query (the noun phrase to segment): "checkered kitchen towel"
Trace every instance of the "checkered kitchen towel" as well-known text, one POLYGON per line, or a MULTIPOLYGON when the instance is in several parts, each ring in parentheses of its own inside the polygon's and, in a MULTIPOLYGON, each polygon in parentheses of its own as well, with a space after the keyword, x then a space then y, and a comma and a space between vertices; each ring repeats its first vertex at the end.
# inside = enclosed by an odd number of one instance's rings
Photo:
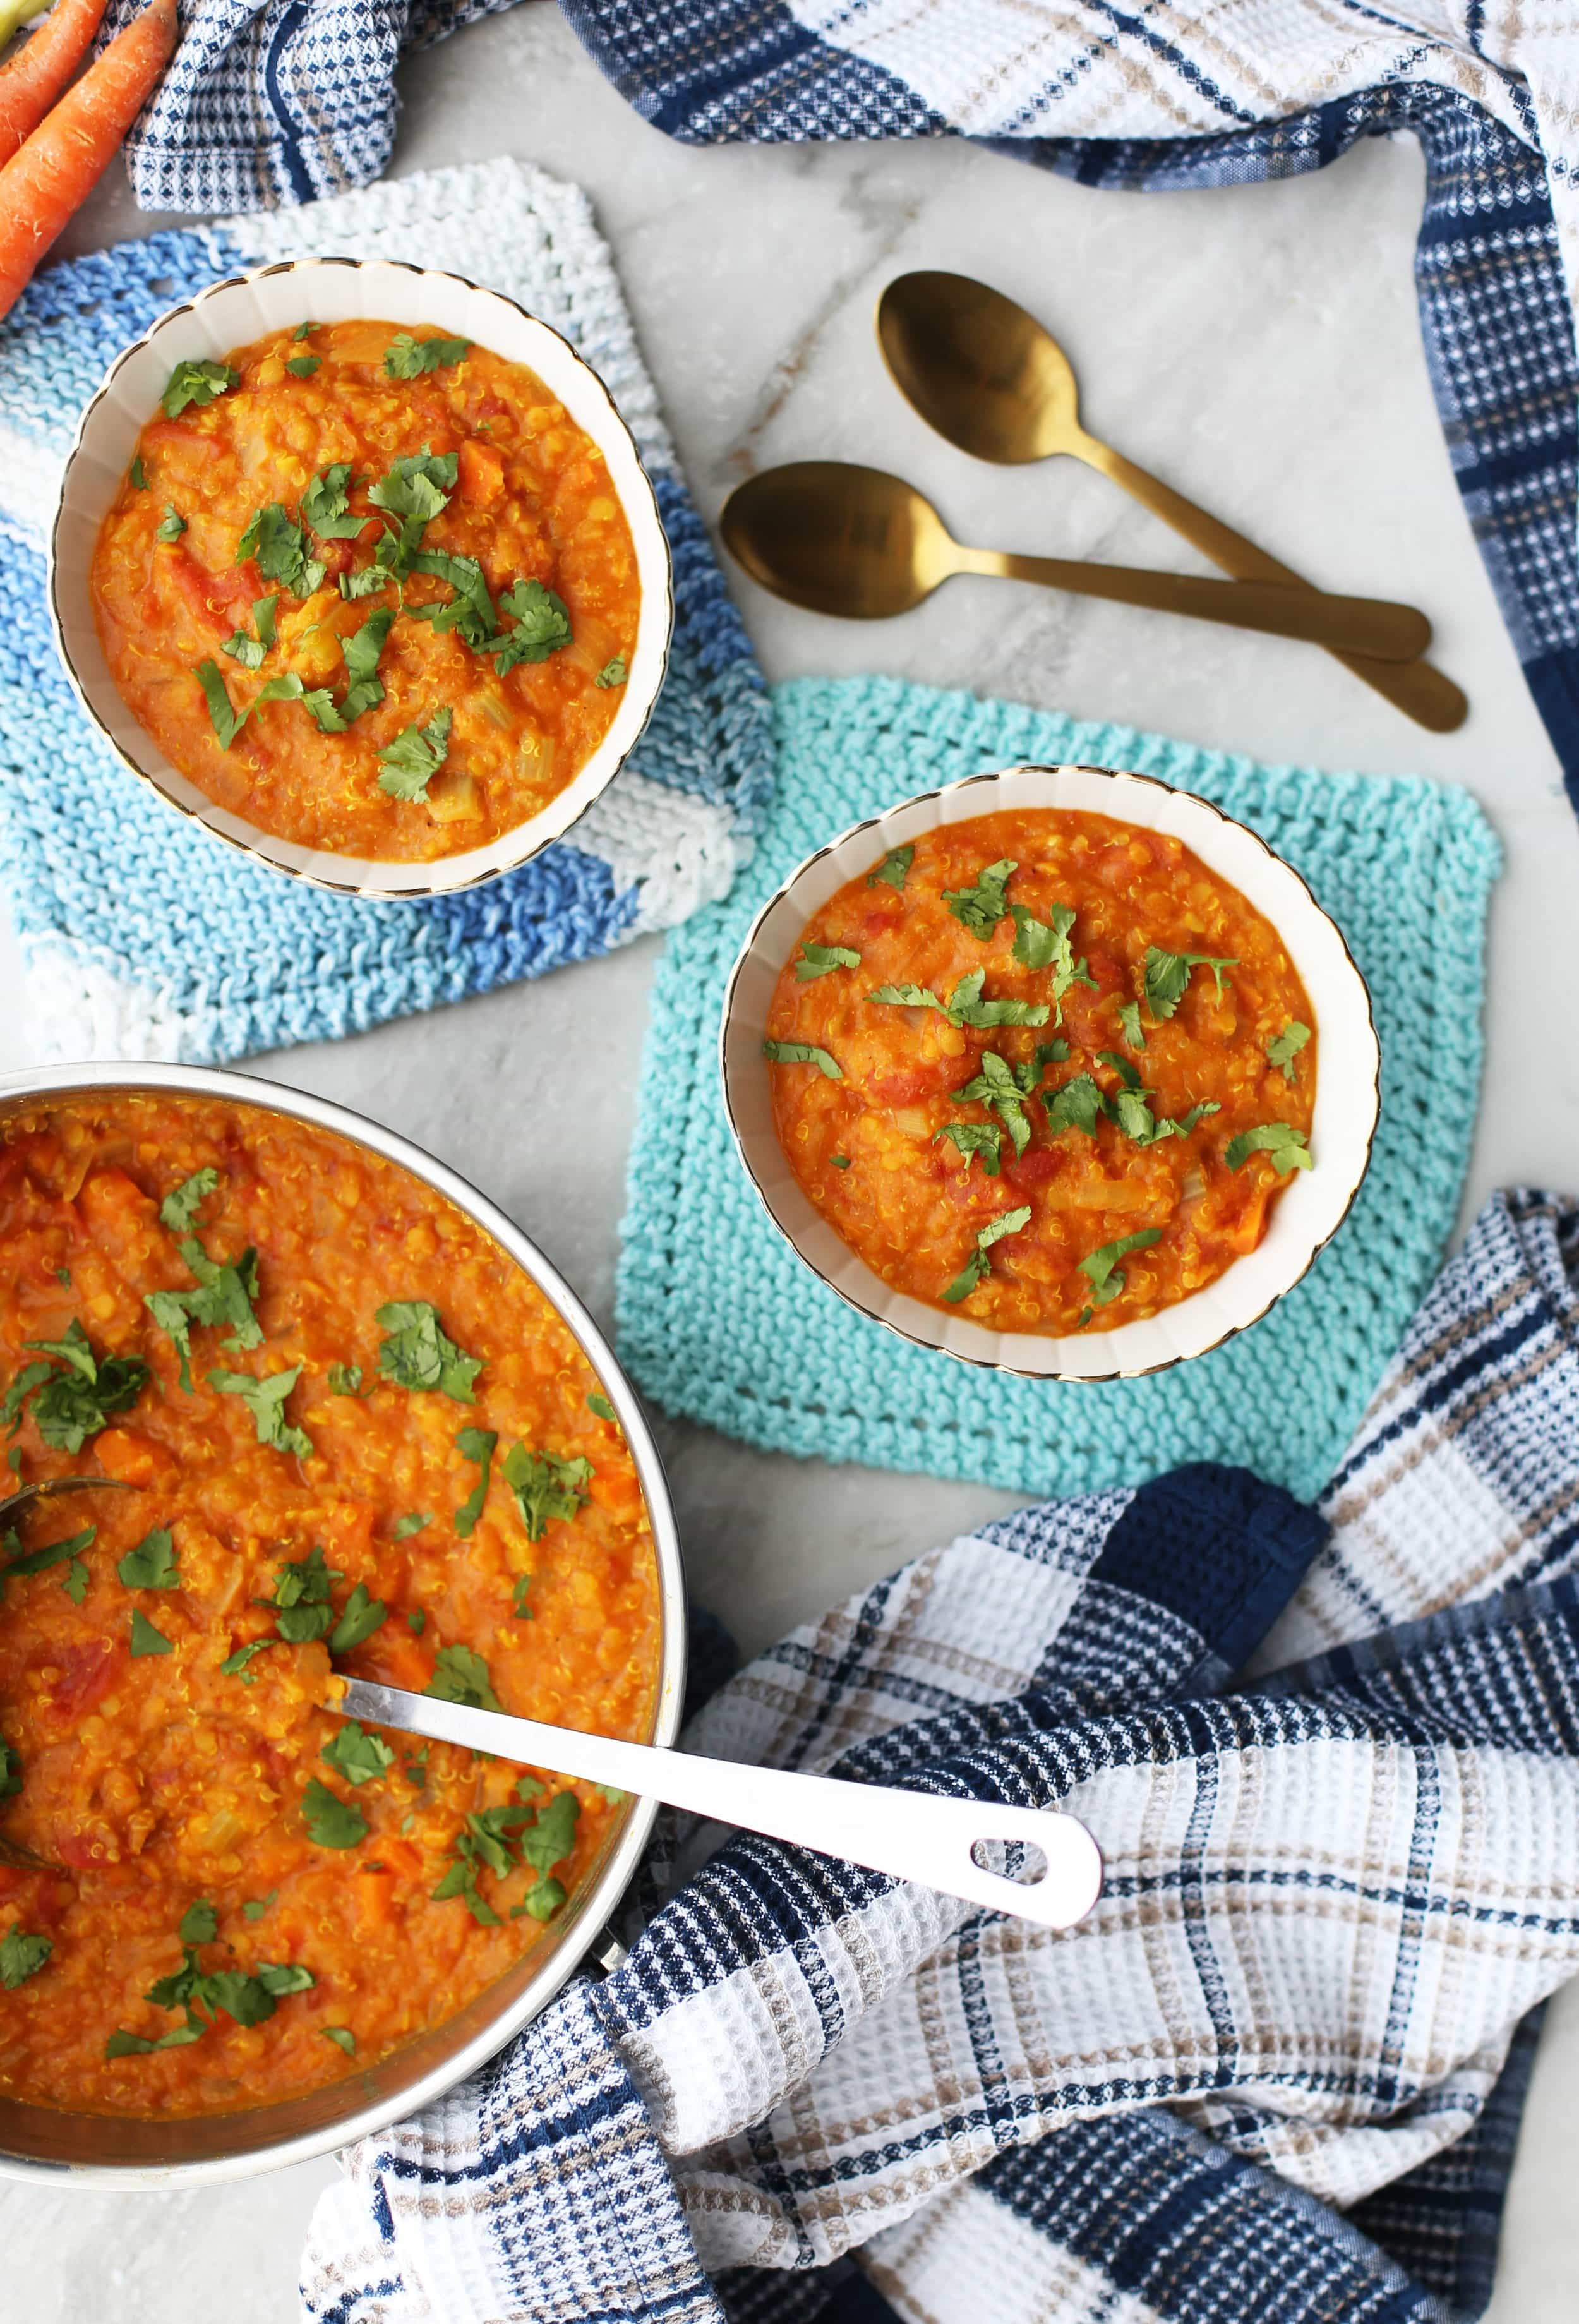
MULTIPOLYGON (((772 1842, 733 1839, 663 1902, 606 1982, 575 1982, 502 2057, 427 2113, 356 2147, 317 2212, 304 2268, 304 2312, 319 2324, 1436 2324, 1479 2312, 1489 2295, 1499 2216, 1540 2004, 1579 1968, 1579 1206, 1528 1193, 1495 1197, 1417 1314, 1317 1513, 1240 1471, 1194 1466, 1148 1485, 1032 1508, 920 1560, 763 1655, 702 1711, 687 1740, 720 1756, 1033 1804, 1066 1801, 1103 1848, 1105 1893, 1082 1927, 1057 1936, 772 1842)), ((659 1893, 706 1837, 672 1828, 651 1870, 659 1893)))
POLYGON ((672 927, 729 888, 772 780, 769 706, 753 658, 679 471, 605 246, 583 191, 508 160, 420 175, 323 203, 130 243, 40 273, 0 327, 0 866, 27 968, 24 1009, 36 1051, 69 1060, 104 1056, 212 1063, 299 1041, 330 1038, 598 954, 650 929, 672 927), (600 373, 630 425, 653 484, 675 562, 676 622, 668 674, 649 726, 629 763, 566 838, 503 881, 417 904, 383 904, 318 891, 252 863, 164 806, 125 770, 77 706, 49 636, 42 549, 77 419, 114 358, 171 304, 244 267, 321 253, 421 260, 497 287, 564 333, 600 373))
MULTIPOLYGON (((1400 14, 1363 0, 1186 0, 1165 10, 1120 8, 1104 0, 561 0, 567 15, 605 73, 648 122, 688 143, 970 135, 1095 186, 1176 189, 1282 178, 1324 166, 1362 137, 1409 133, 1425 147, 1428 186, 1416 272, 1428 362, 1461 491, 1516 648, 1579 808, 1579 366, 1574 326, 1579 276, 1579 0, 1515 8, 1476 0, 1419 0, 1400 14)), ((300 201, 375 176, 391 151, 397 56, 511 0, 183 0, 188 30, 171 73, 130 143, 133 183, 143 206, 215 210, 300 201)), ((143 0, 112 0, 110 23, 124 22, 143 0)))

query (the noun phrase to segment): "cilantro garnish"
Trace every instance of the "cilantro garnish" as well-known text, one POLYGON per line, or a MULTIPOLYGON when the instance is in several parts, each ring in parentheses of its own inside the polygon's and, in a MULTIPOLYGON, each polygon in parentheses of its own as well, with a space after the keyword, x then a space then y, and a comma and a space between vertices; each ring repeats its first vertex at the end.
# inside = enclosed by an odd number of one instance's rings
POLYGON ((516 1619, 535 1620, 535 1613, 528 1602, 535 1576, 529 1572, 517 1575, 512 1586, 512 1596, 513 1615, 516 1619))
POLYGON ((800 982, 814 981, 839 968, 853 968, 860 965, 860 952, 845 946, 823 945, 814 942, 807 942, 802 945, 801 956, 795 964, 796 979, 800 982))
POLYGON ((949 1139, 967 1161, 973 1157, 979 1157, 987 1176, 996 1177, 1000 1173, 1002 1131, 996 1125, 968 1122, 947 1123, 935 1133, 934 1140, 949 1139))
MULTIPOLYGON (((369 498, 374 506, 420 527, 441 512, 457 484, 459 456, 454 453, 435 456, 426 446, 420 453, 396 459, 387 475, 369 487, 369 498)), ((417 543, 414 537, 407 554, 413 553, 417 543)))
POLYGON ((455 632, 472 651, 488 650, 501 644, 497 613, 481 564, 474 558, 424 549, 416 552, 411 561, 412 570, 446 581, 456 594, 448 600, 406 605, 412 617, 429 623, 439 633, 455 632))
POLYGON ((155 539, 162 543, 172 544, 180 540, 188 528, 188 521, 180 515, 172 503, 166 503, 162 519, 155 530, 155 539))
POLYGON ((457 1644, 439 1648, 433 1674, 424 1692, 436 1699, 496 1711, 503 1709, 491 1684, 487 1665, 483 1657, 468 1646, 457 1644))
POLYGON ((826 1050, 812 1044, 769 1039, 763 1039, 762 1054, 768 1061, 783 1064, 813 1064, 825 1077, 836 1081, 844 1079, 841 1067, 826 1050))
POLYGON ((327 1380, 331 1395, 356 1397, 362 1393, 363 1375, 361 1366, 333 1362, 328 1367, 327 1380))
POLYGON ((14 1991, 45 1966, 53 1950, 51 1941, 41 1935, 24 1931, 19 1923, 14 1925, 0 1941, 0 1982, 7 1991, 14 1991))
POLYGON ((852 1157, 836 1154, 829 1157, 829 1166, 840 1170, 846 1170, 852 1167, 852 1157))
POLYGON ((148 490, 148 479, 143 458, 139 456, 133 459, 129 472, 129 479, 134 488, 140 490, 148 490))
POLYGON ((902 891, 915 853, 914 844, 906 844, 890 850, 878 865, 867 875, 866 884, 869 888, 881 883, 891 885, 896 890, 902 891))
POLYGON ((315 1544, 306 1558, 285 1563, 277 1569, 273 1598, 255 1601, 276 1614, 276 1628, 280 1637, 288 1644, 300 1645, 324 1637, 334 1625, 335 1618, 330 1601, 331 1583, 345 1577, 339 1570, 327 1568, 322 1546, 315 1544))
POLYGON ((1223 990, 1223 969, 1239 964, 1237 959, 1190 954, 1174 954, 1153 945, 1148 947, 1144 970, 1144 990, 1146 1003, 1155 1019, 1171 1019, 1187 989, 1191 971, 1199 965, 1212 969, 1219 998, 1223 990))
POLYGON ((594 683, 596 687, 605 690, 622 686, 626 683, 628 677, 628 666, 624 656, 615 654, 595 677, 594 683))
POLYGON ((221 1344, 232 1353, 261 1345, 263 1336, 251 1305, 258 1294, 257 1253, 250 1247, 234 1261, 222 1264, 210 1260, 196 1235, 189 1231, 197 1209, 217 1185, 217 1174, 210 1169, 199 1173, 165 1200, 161 1214, 163 1222, 180 1236, 180 1255, 199 1285, 191 1291, 167 1290, 144 1295, 144 1304, 158 1326, 172 1340, 180 1359, 181 1388, 191 1392, 190 1365, 190 1325, 230 1325, 230 1333, 221 1344))
POLYGON ((511 1800, 468 1815, 455 1840, 453 1860, 432 1895, 436 1902, 459 1895, 480 1925, 499 1925, 499 1915, 481 1895, 477 1877, 484 1868, 500 1878, 508 1877, 521 1862, 537 1873, 537 1880, 522 1903, 512 1908, 512 1918, 523 1913, 547 1920, 566 1901, 564 1886, 549 1877, 552 1866, 573 1852, 580 1804, 574 1792, 560 1792, 543 1810, 533 1809, 530 1798, 539 1788, 531 1777, 522 1777, 511 1800))
POLYGON ((455 1441, 463 1459, 479 1463, 480 1472, 477 1483, 456 1513, 453 1521, 453 1528, 458 1538, 468 1539, 483 1512, 490 1483, 492 1460, 497 1443, 497 1432, 466 1426, 458 1433, 455 1441))
POLYGON ((321 358, 309 354, 305 354, 287 359, 285 368, 291 375, 303 379, 310 378, 320 366, 321 358))
POLYGON ((212 1167, 206 1167, 193 1174, 162 1200, 160 1212, 161 1221, 171 1232, 180 1237, 190 1232, 196 1222, 197 1213, 207 1197, 217 1190, 219 1183, 219 1173, 212 1167))
POLYGON ((423 374, 460 364, 469 352, 471 343, 466 339, 438 337, 418 340, 412 334, 404 331, 398 333, 386 350, 383 360, 384 375, 392 380, 411 380, 423 374))
POLYGON ((586 1489, 593 1473, 591 1463, 584 1455, 565 1459, 549 1452, 531 1452, 518 1443, 511 1447, 501 1463, 502 1475, 514 1496, 530 1542, 540 1541, 549 1522, 572 1520, 589 1499, 586 1489))
POLYGON ((172 1536, 169 1529, 155 1528, 117 1562, 117 1574, 125 1587, 155 1590, 174 1590, 181 1586, 178 1563, 173 1553, 172 1536))
POLYGON ((324 581, 326 569, 321 560, 309 555, 304 530, 281 503, 272 503, 255 511, 239 538, 234 561, 236 565, 254 558, 263 578, 280 582, 300 600, 311 596, 324 581))
POLYGON ((1030 1129, 1024 1109, 1027 1093, 1007 1063, 993 1051, 984 1051, 979 1061, 981 1070, 970 1082, 950 1093, 955 1102, 980 1102, 996 1113, 1011 1138, 1017 1156, 1024 1153, 1030 1141, 1030 1129))
POLYGON ((326 687, 313 689, 302 696, 321 733, 343 733, 356 718, 384 699, 385 688, 376 675, 377 666, 395 618, 395 608, 382 608, 373 613, 355 633, 338 636, 339 648, 350 684, 337 706, 326 687))
POLYGON ((1282 1071, 1286 1081, 1292 1083, 1295 1078, 1295 1059, 1311 1038, 1309 1028, 1297 1020, 1290 1020, 1285 1024, 1282 1032, 1267 1044, 1266 1054, 1270 1065, 1282 1071))
POLYGON ((441 1391, 456 1400, 469 1404, 475 1401, 473 1382, 483 1367, 482 1360, 467 1357, 442 1331, 437 1309, 428 1301, 390 1302, 377 1310, 375 1319, 386 1334, 379 1351, 379 1370, 385 1378, 412 1391, 441 1391))
POLYGON ((337 2026, 323 2026, 319 2030, 325 2037, 332 2042, 348 2057, 355 2056, 356 2046, 355 2034, 347 2027, 337 2026))
POLYGON ((331 1655, 347 1655, 372 1636, 387 1618, 387 1608, 384 1601, 372 1598, 365 1584, 357 1582, 349 1595, 340 1617, 329 1637, 328 1644, 331 1655))
POLYGON ((1036 970, 1049 969, 1053 976, 1053 1000, 1057 1011, 1057 1021, 1062 1022, 1061 1002, 1072 985, 1078 982, 1096 991, 1084 955, 1076 962, 1072 950, 1071 933, 1076 914, 1072 907, 1053 904, 1047 923, 1037 920, 1027 907, 1012 903, 1007 908, 1017 927, 1012 955, 1018 964, 1036 970))
POLYGON ((222 747, 228 750, 252 714, 269 702, 283 699, 302 699, 305 690, 300 676, 293 672, 282 673, 266 681, 240 714, 235 710, 217 664, 210 656, 199 663, 193 671, 204 693, 213 729, 222 747))
POLYGON ((134 1609, 131 1618, 130 1639, 130 1653, 133 1657, 166 1655, 173 1651, 172 1643, 137 1609, 134 1609))
POLYGON ((320 1757, 354 1786, 381 1778, 394 1763, 396 1753, 375 1733, 365 1729, 355 1720, 347 1720, 322 1748, 320 1757))
POLYGON ((616 1419, 614 1409, 610 1400, 598 1391, 587 1394, 586 1401, 594 1414, 610 1423, 614 1423, 616 1419))
POLYGON ((982 942, 989 941, 1000 921, 1011 913, 1004 889, 1018 865, 1014 860, 1002 859, 980 871, 974 887, 960 890, 943 890, 943 899, 955 918, 982 942))
POLYGON ((390 795, 407 801, 426 801, 429 781, 445 763, 454 715, 448 706, 441 707, 425 725, 411 724, 377 752, 384 769, 378 778, 379 787, 390 795))
POLYGON ((188 1908, 180 1923, 178 1933, 183 1946, 199 1946, 216 1941, 217 1937, 217 1915, 212 1904, 199 1898, 188 1908))
POLYGON ((1142 1052, 1146 1047, 1146 1039, 1140 1019, 1139 1001, 1131 1001, 1119 1004, 1118 1013, 1124 1038, 1131 1047, 1142 1052))
POLYGON ((572 631, 568 610, 562 598, 536 578, 520 579, 499 598, 500 613, 510 616, 510 628, 503 631, 494 655, 494 671, 502 677, 519 663, 537 664, 571 641, 572 631))
POLYGON ((255 635, 238 625, 220 650, 250 671, 260 668, 265 655, 276 643, 276 617, 278 598, 271 595, 254 601, 253 610, 255 635))
POLYGON ((62 1578, 61 1587, 75 1605, 79 1606, 83 1603, 89 1583, 89 1571, 84 1561, 78 1557, 73 1557, 69 1562, 67 1573, 62 1578))
POLYGON ((313 475, 300 501, 300 515, 305 524, 321 540, 356 539, 370 520, 348 512, 348 495, 354 479, 349 463, 337 463, 313 475))
POLYGON ((117 2027, 106 2040, 104 2055, 107 2061, 125 2056, 145 2054, 187 2044, 200 2038, 208 2027, 195 2014, 189 2012, 184 2024, 156 2039, 138 2035, 126 2029, 117 2027))
POLYGON ((247 1667, 258 1655, 282 1643, 277 1637, 270 1636, 254 1641, 235 1650, 218 1665, 221 1674, 240 1676, 243 1683, 249 1686, 256 1683, 256 1674, 247 1667))
POLYGON ((1126 1279, 1122 1272, 1115 1271, 1117 1262, 1130 1252, 1149 1248, 1160 1239, 1162 1229, 1150 1229, 1137 1231, 1100 1248, 1079 1262, 1079 1270, 1087 1276, 1092 1286, 1092 1298, 1094 1305, 1104 1305, 1123 1292, 1126 1279))
POLYGON ((262 1898, 245 1900, 242 1906, 243 1916, 250 1922, 255 1922, 263 1917, 268 1908, 275 1900, 279 1893, 277 1886, 262 1898))
MULTIPOLYGON (((106 2058, 146 2054, 194 2042, 213 2026, 221 2009, 242 2027, 263 2024, 275 2014, 277 1997, 309 1989, 317 1985, 313 1973, 303 1965, 259 1962, 253 1972, 232 1969, 205 1972, 199 1968, 198 1949, 217 1939, 217 1920, 212 1907, 201 1899, 189 1909, 179 1928, 183 1955, 180 1969, 157 1980, 143 1997, 157 2008, 184 2010, 184 2024, 154 2040, 118 2027, 106 2044, 106 2058)), ((248 1918, 257 1917, 276 1891, 254 1911, 250 1904, 243 1908, 248 1918)))
POLYGON ((1310 1169, 1313 1165, 1306 1133, 1283 1121, 1277 1121, 1251 1128, 1233 1138, 1225 1150, 1224 1158, 1230 1170, 1240 1170, 1253 1153, 1265 1151, 1277 1175, 1285 1176, 1296 1169, 1310 1169))
POLYGON ((415 1636, 420 1636, 425 1629, 427 1618, 425 1610, 419 1608, 409 1611, 407 1617, 408 1625, 415 1636))
POLYGON ((431 1512, 411 1512, 398 1519, 392 1529, 392 1539, 396 1542, 408 1538, 432 1522, 431 1512))
POLYGON ((312 1452, 312 1443, 303 1431, 285 1422, 284 1402, 297 1382, 302 1368, 300 1363, 285 1370, 263 1378, 221 1370, 211 1370, 207 1376, 208 1384, 222 1393, 241 1396, 254 1421, 257 1442, 305 1458, 312 1452))
POLYGON ((1043 1025, 1048 1020, 1048 1006, 1014 999, 983 1001, 981 996, 986 971, 976 968, 956 982, 946 1004, 928 989, 911 984, 882 986, 870 992, 867 999, 879 1004, 928 1007, 943 1013, 955 1026, 983 1029, 1006 1025, 1043 1025))
POLYGON ((1030 1205, 1024 1205, 1002 1213, 979 1231, 975 1240, 975 1247, 965 1268, 943 1293, 944 1300, 956 1305, 970 1295, 992 1270, 988 1253, 993 1245, 1005 1236, 1021 1231, 1031 1218, 1030 1205))
POLYGON ((240 383, 240 373, 225 364, 210 359, 185 359, 176 364, 160 399, 164 416, 174 419, 189 405, 206 406, 240 383))
POLYGON ((315 1776, 307 1782, 301 1796, 301 1810, 310 1840, 318 1846, 344 1850, 356 1845, 366 1836, 369 1827, 360 1811, 342 1799, 315 1776))
POLYGON ((294 342, 300 343, 309 338, 317 326, 311 320, 304 320, 294 328, 291 336, 294 342))
POLYGON ((57 1372, 44 1362, 27 1366, 15 1377, 0 1407, 0 1414, 14 1433, 27 1398, 32 1396, 32 1416, 45 1444, 75 1454, 86 1440, 104 1430, 112 1416, 134 1406, 148 1377, 148 1367, 138 1359, 115 1356, 96 1358, 80 1322, 74 1319, 61 1341, 25 1342, 28 1349, 59 1360, 67 1369, 57 1372))

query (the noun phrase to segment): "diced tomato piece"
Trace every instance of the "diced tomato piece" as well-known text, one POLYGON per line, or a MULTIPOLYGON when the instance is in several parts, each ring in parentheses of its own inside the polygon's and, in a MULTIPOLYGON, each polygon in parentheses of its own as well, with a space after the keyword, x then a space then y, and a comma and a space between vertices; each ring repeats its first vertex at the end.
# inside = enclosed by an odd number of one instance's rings
POLYGON ((246 576, 256 571, 251 563, 215 575, 200 565, 184 549, 176 549, 171 560, 171 575, 195 617, 219 636, 227 633, 245 617, 249 616, 257 587, 255 578, 250 586, 246 576))
POLYGON ((1056 1150, 1048 1148, 1033 1148, 1019 1157, 1011 1158, 1006 1154, 1001 1173, 1008 1184, 1018 1189, 1043 1185, 1059 1176, 1065 1166, 1063 1158, 1056 1150))
POLYGON ((51 1707, 63 1722, 74 1721, 100 1702, 110 1692, 125 1660, 120 1648, 103 1637, 97 1637, 68 1646, 57 1655, 60 1675, 51 1694, 51 1707))
POLYGON ((72 1869, 87 1869, 112 1859, 108 1844, 101 1835, 71 1833, 57 1836, 52 1844, 59 1859, 72 1869))
POLYGON ((939 1056, 928 1062, 900 1067, 876 1077, 871 1084, 871 1093, 878 1102, 899 1109, 949 1091, 969 1081, 976 1070, 974 1055, 968 1051, 957 1057, 939 1056))
POLYGON ((130 1430, 115 1427, 102 1432, 94 1441, 93 1449, 103 1472, 122 1481, 143 1489, 157 1482, 170 1482, 179 1472, 179 1464, 161 1445, 130 1430))
POLYGON ((461 444, 458 454, 458 482, 461 499, 472 506, 489 507, 500 497, 503 488, 503 458, 496 448, 485 441, 470 438, 461 444))
POLYGON ((321 540, 315 537, 316 556, 323 565, 327 577, 336 578, 351 568, 353 562, 353 543, 347 540, 321 540))

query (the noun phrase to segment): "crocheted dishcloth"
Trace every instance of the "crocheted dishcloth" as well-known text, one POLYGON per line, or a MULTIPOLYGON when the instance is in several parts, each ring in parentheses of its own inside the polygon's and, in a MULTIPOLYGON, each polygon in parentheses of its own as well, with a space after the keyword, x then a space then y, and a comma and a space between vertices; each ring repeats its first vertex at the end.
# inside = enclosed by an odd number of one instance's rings
POLYGON ((1326 1477, 1432 1273, 1454 1220, 1475 1115, 1485 910, 1501 850, 1480 809, 1456 787, 1265 765, 1135 731, 884 680, 799 681, 774 689, 780 783, 752 865, 727 898, 669 936, 656 983, 643 1066, 618 1284, 617 1343, 638 1384, 663 1406, 769 1449, 978 1480, 1034 1493, 1140 1480, 1192 1458, 1235 1461, 1306 1497, 1326 1477), (1076 761, 1137 770, 1202 796, 1255 829, 1300 872, 1344 934, 1371 989, 1382 1053, 1382 1103, 1371 1167, 1349 1219, 1301 1284, 1256 1324, 1210 1354, 1144 1379, 1086 1385, 1024 1381, 915 1347, 854 1312, 799 1259, 763 1213, 727 1136, 716 1053, 723 987, 751 919, 797 862, 846 825, 934 785, 1021 761, 1076 761))
POLYGON ((26 963, 29 1028, 41 1054, 213 1061, 353 1030, 519 980, 675 923, 726 891, 772 780, 769 709, 751 650, 679 471, 611 263, 583 192, 511 161, 431 173, 303 208, 127 244, 41 274, 0 328, 0 865, 26 963), (412 258, 494 284, 565 334, 601 374, 632 429, 655 487, 674 556, 677 617, 669 676, 648 731, 628 766, 566 839, 503 881, 421 904, 383 904, 329 895, 259 868, 164 806, 120 765, 75 704, 48 633, 42 547, 76 420, 115 355, 177 300, 249 265, 322 253, 412 258))

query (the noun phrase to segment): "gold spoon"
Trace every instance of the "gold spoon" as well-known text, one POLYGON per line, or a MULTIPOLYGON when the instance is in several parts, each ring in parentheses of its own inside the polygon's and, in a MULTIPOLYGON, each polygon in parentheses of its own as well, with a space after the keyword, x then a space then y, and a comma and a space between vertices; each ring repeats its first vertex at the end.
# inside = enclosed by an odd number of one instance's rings
MULTIPOLYGON (((967 277, 942 272, 914 272, 890 283, 878 304, 877 330, 881 351, 896 384, 919 415, 955 446, 983 460, 1012 465, 1069 453, 1117 484, 1223 569, 1240 579, 1307 592, 1313 587, 1298 574, 1087 432, 1080 421, 1076 375, 1060 346, 1035 318, 1002 293, 967 277)), ((1397 667, 1374 640, 1352 646, 1324 641, 1354 674, 1422 725, 1435 732, 1453 732, 1467 716, 1468 699, 1450 678, 1424 661, 1397 667)))
POLYGON ((732 493, 719 519, 725 542, 753 578, 790 602, 824 613, 866 619, 889 617, 911 609, 952 575, 968 573, 997 576, 1313 641, 1366 645, 1406 662, 1429 638, 1429 625, 1414 608, 1258 583, 1243 583, 968 548, 954 540, 933 506, 904 480, 877 470, 833 461, 790 463, 749 479, 732 493))

